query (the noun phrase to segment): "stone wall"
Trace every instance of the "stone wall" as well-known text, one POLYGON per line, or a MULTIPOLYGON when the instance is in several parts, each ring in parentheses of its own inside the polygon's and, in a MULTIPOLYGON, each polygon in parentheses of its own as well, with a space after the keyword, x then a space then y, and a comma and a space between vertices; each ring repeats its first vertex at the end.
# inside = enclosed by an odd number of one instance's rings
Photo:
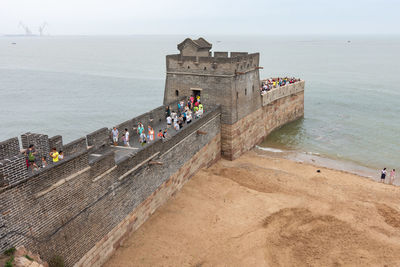
POLYGON ((96 149, 103 146, 108 145, 109 145, 111 141, 110 138, 110 132, 108 128, 105 127, 86 135, 87 145, 93 149, 96 149))
POLYGON ((222 156, 231 160, 238 158, 242 153, 250 149, 260 142, 271 132, 275 129, 280 127, 287 123, 295 120, 304 116, 304 91, 300 91, 300 92, 280 98, 259 109, 235 123, 233 124, 221 124, 221 136, 222 156))
POLYGON ((25 156, 21 155, 17 155, 3 160, 0 160, 0 188, 3 187, 7 185, 13 185, 18 183, 23 180, 27 179, 28 175, 26 161, 25 156))
POLYGON ((85 137, 81 137, 63 146, 65 156, 70 156, 75 154, 80 153, 87 150, 87 141, 85 137))
MULTIPOLYGON (((220 157, 220 108, 217 108, 185 127, 171 139, 156 141, 133 155, 128 155, 116 164, 112 150, 89 163, 88 157, 90 152, 86 148, 86 139, 82 138, 64 146, 64 150, 71 155, 58 163, 52 164, 25 180, 0 190, 0 209, 2 229, 0 236, 0 252, 12 246, 26 245, 26 247, 40 253, 46 260, 56 254, 64 257, 68 267, 80 261, 80 266, 95 266, 101 264, 123 240, 124 235, 120 235, 121 231, 126 234, 135 229, 160 205, 175 191, 179 189, 190 176, 199 168, 207 165, 220 157), (120 223, 130 219, 131 224, 121 230, 120 223), (109 242, 105 242, 104 236, 112 236, 109 242), (161 162, 163 165, 151 164, 151 161, 161 162), (199 129, 207 134, 198 134, 199 129)), ((164 111, 160 108, 160 117, 164 111)))
POLYGON ((19 154, 20 152, 19 141, 17 137, 13 137, 15 138, 11 138, 2 142, 0 142, 0 160, 2 160, 19 154))
POLYGON ((193 94, 193 90, 197 90, 201 92, 201 101, 206 106, 221 105, 222 109, 222 122, 230 124, 247 115, 259 108, 261 104, 261 99, 259 93, 259 53, 250 54, 242 52, 231 52, 231 57, 225 57, 228 52, 216 52, 214 57, 192 57, 176 55, 167 55, 167 72, 164 96, 164 104, 168 104, 180 98, 186 98, 193 94))
POLYGON ((61 135, 57 135, 55 136, 54 136, 50 138, 49 139, 49 145, 50 149, 55 148, 58 150, 56 151, 62 151, 63 149, 63 140, 61 135))
POLYGON ((28 148, 29 145, 34 145, 37 153, 36 157, 40 159, 43 156, 48 157, 50 150, 49 139, 47 135, 43 134, 31 133, 29 132, 21 135, 22 144, 24 149, 28 148))
POLYGON ((137 229, 153 214, 155 210, 166 202, 173 194, 181 189, 181 188, 197 170, 210 165, 220 158, 220 134, 218 134, 205 146, 199 151, 177 171, 173 174, 164 182, 148 197, 115 227, 108 233, 87 253, 80 260, 75 266, 102 266, 107 260, 123 243, 128 236, 137 229))
POLYGON ((273 102, 278 99, 304 91, 305 83, 304 81, 299 81, 299 82, 276 88, 273 89, 262 94, 262 105, 265 106, 273 102))

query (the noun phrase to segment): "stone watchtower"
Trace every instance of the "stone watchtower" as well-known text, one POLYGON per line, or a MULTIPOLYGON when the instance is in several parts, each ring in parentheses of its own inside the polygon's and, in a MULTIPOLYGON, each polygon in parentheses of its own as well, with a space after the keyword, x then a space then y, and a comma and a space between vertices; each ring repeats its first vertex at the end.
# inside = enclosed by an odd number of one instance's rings
POLYGON ((230 130, 235 123, 261 108, 262 103, 259 89, 260 85, 259 70, 259 53, 249 54, 245 52, 214 52, 213 56, 211 51, 212 45, 203 38, 195 40, 188 38, 178 45, 179 54, 169 55, 166 56, 166 81, 164 97, 164 104, 168 104, 179 99, 193 95, 200 95, 205 108, 210 105, 220 104, 222 107, 222 115, 221 119, 222 127, 222 153, 225 158, 235 159, 234 133, 230 130))

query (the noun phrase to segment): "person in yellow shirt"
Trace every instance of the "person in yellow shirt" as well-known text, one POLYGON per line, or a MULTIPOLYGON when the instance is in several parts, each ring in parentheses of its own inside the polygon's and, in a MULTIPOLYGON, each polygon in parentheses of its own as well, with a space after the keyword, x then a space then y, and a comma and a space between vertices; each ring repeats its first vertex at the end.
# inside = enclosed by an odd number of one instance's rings
POLYGON ((59 161, 59 154, 56 149, 57 148, 52 148, 52 152, 49 153, 50 155, 53 159, 53 163, 54 163, 59 161))

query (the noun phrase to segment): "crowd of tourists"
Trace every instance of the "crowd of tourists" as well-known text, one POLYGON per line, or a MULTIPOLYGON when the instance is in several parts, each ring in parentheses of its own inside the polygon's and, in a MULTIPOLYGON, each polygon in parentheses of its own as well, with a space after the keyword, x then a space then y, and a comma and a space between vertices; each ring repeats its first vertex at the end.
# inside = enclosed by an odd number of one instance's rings
MULTIPOLYGON (((195 119, 199 118, 203 115, 204 111, 204 107, 200 100, 200 96, 191 96, 186 101, 182 100, 177 103, 176 109, 167 106, 165 110, 166 126, 161 128, 155 137, 155 131, 149 124, 146 131, 144 126, 140 121, 135 129, 137 134, 140 145, 143 146, 158 139, 164 139, 169 137, 168 131, 172 128, 176 131, 178 131, 184 127, 184 125, 189 124, 195 119)), ((118 146, 120 133, 118 129, 115 126, 111 131, 111 137, 113 141, 114 146, 118 146)), ((122 140, 125 147, 130 147, 130 135, 129 131, 126 127, 122 135, 122 140)))
MULTIPOLYGON (((389 181, 388 181, 391 186, 394 183, 396 174, 395 169, 392 169, 392 170, 389 175, 389 181)), ((386 175, 387 177, 387 172, 386 168, 383 168, 381 172, 381 182, 384 183, 385 183, 386 175)))
MULTIPOLYGON (((42 155, 42 156, 38 158, 38 152, 33 144, 30 144, 28 148, 22 151, 26 158, 26 163, 27 169, 33 171, 31 172, 36 171, 42 168, 46 168, 48 165, 48 161, 47 157, 42 155)), ((64 154, 62 150, 58 152, 56 148, 52 148, 52 149, 49 153, 49 159, 51 159, 51 162, 56 163, 64 159, 64 154)))
POLYGON ((264 93, 273 89, 274 88, 276 88, 290 84, 300 81, 300 79, 297 79, 293 77, 291 78, 286 77, 284 78, 272 78, 262 81, 261 88, 260 87, 261 93, 264 93))
POLYGON ((204 107, 200 100, 200 96, 192 96, 187 99, 187 102, 181 100, 177 105, 177 111, 171 110, 170 106, 166 106, 166 117, 167 127, 164 131, 171 127, 178 131, 183 128, 185 124, 190 124, 193 120, 201 117, 204 111, 204 107))

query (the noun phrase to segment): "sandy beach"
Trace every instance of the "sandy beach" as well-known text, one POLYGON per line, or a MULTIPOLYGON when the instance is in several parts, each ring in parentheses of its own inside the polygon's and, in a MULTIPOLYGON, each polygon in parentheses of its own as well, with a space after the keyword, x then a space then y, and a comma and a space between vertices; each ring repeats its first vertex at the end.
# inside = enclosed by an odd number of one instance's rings
POLYGON ((363 177, 345 172, 293 161, 256 150, 252 150, 235 161, 221 160, 209 168, 200 171, 172 198, 152 215, 150 219, 131 235, 104 266, 301 266, 400 266, 400 187, 382 184, 363 177))

